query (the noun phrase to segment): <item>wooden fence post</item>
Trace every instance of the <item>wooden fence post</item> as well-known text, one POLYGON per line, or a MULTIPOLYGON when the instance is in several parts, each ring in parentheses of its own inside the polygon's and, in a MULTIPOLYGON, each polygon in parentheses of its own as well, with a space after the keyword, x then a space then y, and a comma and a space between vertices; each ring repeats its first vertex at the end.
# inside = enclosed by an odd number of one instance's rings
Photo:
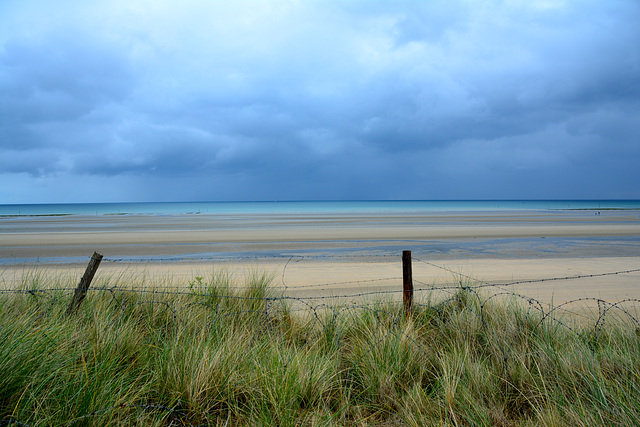
POLYGON ((403 300, 405 312, 407 314, 409 314, 411 310, 413 295, 412 266, 411 255, 411 251, 407 250, 404 250, 402 255, 403 275, 403 300))
POLYGON ((87 266, 86 270, 79 283, 76 289, 73 297, 67 309, 66 314, 69 315, 75 312, 85 297, 87 291, 103 257, 103 255, 95 251, 87 266))

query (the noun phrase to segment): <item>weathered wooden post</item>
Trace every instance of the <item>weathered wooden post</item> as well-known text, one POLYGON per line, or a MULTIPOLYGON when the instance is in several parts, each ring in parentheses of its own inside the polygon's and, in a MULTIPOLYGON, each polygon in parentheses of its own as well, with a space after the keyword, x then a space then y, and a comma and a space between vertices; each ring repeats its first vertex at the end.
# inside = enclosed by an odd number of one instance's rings
POLYGON ((412 266, 411 255, 411 251, 407 250, 404 250, 402 255, 403 275, 403 300, 405 312, 408 316, 411 310, 413 295, 412 266))
POLYGON ((93 279, 103 257, 103 255, 95 251, 88 264, 85 272, 80 281, 72 299, 66 311, 67 315, 73 314, 77 309, 85 297, 88 289, 93 279))

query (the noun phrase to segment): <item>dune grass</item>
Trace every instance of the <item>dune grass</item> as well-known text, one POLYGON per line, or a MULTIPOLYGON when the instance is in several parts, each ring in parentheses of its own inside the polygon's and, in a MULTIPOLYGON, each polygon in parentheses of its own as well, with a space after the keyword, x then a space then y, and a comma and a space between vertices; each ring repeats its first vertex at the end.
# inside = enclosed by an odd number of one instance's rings
POLYGON ((638 425, 640 409, 640 340, 636 322, 630 316, 608 317, 605 323, 577 316, 550 317, 519 303, 516 297, 487 299, 470 287, 461 288, 451 299, 428 296, 406 317, 399 303, 375 300, 359 306, 328 306, 305 308, 292 300, 280 299, 267 274, 257 273, 240 286, 225 272, 195 279, 187 292, 166 292, 166 284, 154 284, 121 276, 98 283, 74 316, 64 315, 71 292, 43 290, 50 281, 45 275, 30 275, 19 291, 0 294, 0 425, 56 426, 279 425, 342 425, 553 426, 638 425))

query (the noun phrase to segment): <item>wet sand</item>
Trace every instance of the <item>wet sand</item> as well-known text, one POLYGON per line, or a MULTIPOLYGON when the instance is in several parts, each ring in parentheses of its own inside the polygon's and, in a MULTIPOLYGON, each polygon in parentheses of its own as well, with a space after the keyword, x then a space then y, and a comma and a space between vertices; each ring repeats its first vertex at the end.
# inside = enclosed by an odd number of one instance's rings
POLYGON ((152 280, 175 285, 186 284, 196 276, 207 276, 215 270, 226 269, 241 277, 251 271, 270 271, 274 276, 274 283, 289 295, 303 297, 359 294, 380 291, 397 291, 401 282, 401 250, 412 250, 415 287, 427 289, 454 285, 471 277, 482 283, 505 284, 521 281, 596 275, 591 277, 518 284, 504 288, 546 301, 557 303, 578 298, 594 297, 612 301, 640 297, 640 272, 612 273, 640 269, 640 211, 516 211, 512 212, 434 213, 397 215, 374 214, 328 215, 120 215, 0 218, 0 272, 4 288, 19 280, 21 275, 37 266, 51 272, 79 276, 94 250, 105 255, 98 277, 145 275, 147 284, 152 280))

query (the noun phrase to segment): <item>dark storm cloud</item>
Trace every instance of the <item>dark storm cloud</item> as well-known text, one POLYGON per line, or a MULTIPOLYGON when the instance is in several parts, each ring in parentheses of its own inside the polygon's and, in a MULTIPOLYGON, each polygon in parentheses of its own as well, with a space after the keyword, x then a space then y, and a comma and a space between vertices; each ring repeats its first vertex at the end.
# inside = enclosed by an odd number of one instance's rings
POLYGON ((35 41, 10 39, 6 41, 0 54, 0 67, 6 77, 0 81, 3 95, 1 99, 2 117, 0 124, 4 127, 20 126, 44 123, 77 120, 92 111, 97 105, 107 102, 121 102, 126 96, 131 86, 133 76, 124 56, 113 48, 93 40, 79 39, 77 35, 69 34, 54 34, 35 41))
POLYGON ((216 199, 640 197, 639 147, 640 75, 640 4, 631 0, 577 2, 556 0, 502 2, 436 1, 248 2, 97 2, 83 5, 30 1, 0 5, 0 197, 8 201, 42 201, 42 188, 61 187, 46 200, 69 199, 68 185, 100 179, 110 188, 104 194, 111 199, 216 199), (150 191, 157 184, 166 191, 150 191))

